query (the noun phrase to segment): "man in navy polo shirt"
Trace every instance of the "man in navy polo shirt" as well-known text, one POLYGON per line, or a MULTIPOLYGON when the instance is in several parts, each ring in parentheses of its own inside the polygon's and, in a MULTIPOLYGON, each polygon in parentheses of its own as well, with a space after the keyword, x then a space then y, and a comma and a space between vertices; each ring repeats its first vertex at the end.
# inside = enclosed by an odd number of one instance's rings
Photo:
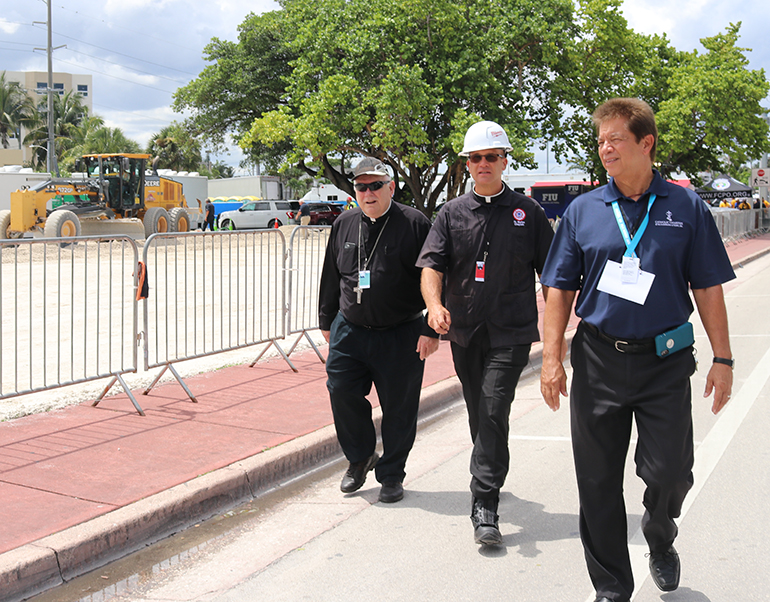
POLYGON ((626 538, 627 530, 623 488, 624 463, 629 448, 632 420, 636 421, 638 436, 635 458, 637 473, 646 483, 642 529, 650 550, 649 562, 652 579, 662 591, 671 591, 679 586, 680 560, 673 546, 682 503, 693 482, 693 437, 690 378, 696 366, 689 317, 694 309, 689 294, 691 290, 715 357, 706 379, 705 397, 714 392, 712 411, 718 413, 730 397, 732 385, 732 359, 722 284, 735 276, 707 205, 693 192, 665 181, 653 167, 658 136, 654 115, 648 104, 636 99, 614 98, 601 105, 594 113, 600 156, 611 182, 575 199, 565 212, 540 278, 549 289, 545 312, 541 391, 547 404, 556 411, 567 392, 567 378, 562 362, 561 343, 577 291, 576 314, 582 319, 572 344, 571 429, 580 504, 580 532, 597 602, 628 602, 634 586, 626 538))

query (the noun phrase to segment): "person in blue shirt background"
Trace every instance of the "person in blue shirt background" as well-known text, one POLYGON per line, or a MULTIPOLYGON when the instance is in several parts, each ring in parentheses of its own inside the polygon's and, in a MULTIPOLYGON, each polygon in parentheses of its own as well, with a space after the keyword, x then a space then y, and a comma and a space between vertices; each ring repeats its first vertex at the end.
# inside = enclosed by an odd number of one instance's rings
POLYGON ((658 136, 654 114, 645 101, 615 97, 597 108, 593 116, 598 135, 599 154, 611 182, 575 199, 566 210, 544 266, 541 283, 549 288, 545 312, 541 392, 550 409, 557 410, 568 389, 562 342, 573 302, 581 320, 572 344, 571 360, 573 371, 570 400, 572 442, 580 504, 580 532, 590 577, 596 590, 596 602, 629 602, 634 586, 627 544, 627 521, 623 492, 624 465, 630 442, 632 420, 637 421, 638 439, 635 457, 637 473, 646 483, 642 529, 650 550, 649 564, 654 583, 665 592, 678 588, 680 573, 679 557, 673 545, 683 501, 693 482, 693 438, 690 378, 695 368, 689 317, 693 310, 690 288, 715 357, 707 376, 705 395, 714 394, 712 411, 717 414, 730 398, 732 383, 732 359, 722 284, 735 276, 708 207, 694 192, 665 181, 653 167, 658 136))

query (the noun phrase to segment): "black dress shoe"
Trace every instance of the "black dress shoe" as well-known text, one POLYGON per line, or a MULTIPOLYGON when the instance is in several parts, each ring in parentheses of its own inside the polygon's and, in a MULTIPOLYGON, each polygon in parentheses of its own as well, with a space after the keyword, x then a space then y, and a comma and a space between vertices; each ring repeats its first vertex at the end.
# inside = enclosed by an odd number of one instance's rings
POLYGON ((678 589, 680 578, 680 563, 678 555, 674 547, 672 545, 667 552, 651 552, 649 555, 649 565, 651 574, 653 581, 659 589, 666 592, 678 589))
POLYGON ((500 545, 502 542, 502 537, 498 527, 498 516, 497 512, 498 504, 498 499, 482 499, 474 498, 472 507, 471 520, 474 526, 474 537, 476 543, 484 545, 500 545))
POLYGON ((373 469, 379 459, 379 455, 375 452, 372 456, 363 461, 355 463, 350 463, 349 467, 344 476, 341 482, 340 488, 343 493, 351 493, 356 491, 362 487, 366 479, 367 473, 373 469))
POLYGON ((614 601, 606 597, 599 597, 601 598, 595 598, 597 599, 593 602, 612 602, 614 601))
POLYGON ((400 501, 404 496, 404 490, 401 482, 394 481, 392 482, 386 482, 382 485, 379 496, 379 501, 385 503, 392 503, 400 501))

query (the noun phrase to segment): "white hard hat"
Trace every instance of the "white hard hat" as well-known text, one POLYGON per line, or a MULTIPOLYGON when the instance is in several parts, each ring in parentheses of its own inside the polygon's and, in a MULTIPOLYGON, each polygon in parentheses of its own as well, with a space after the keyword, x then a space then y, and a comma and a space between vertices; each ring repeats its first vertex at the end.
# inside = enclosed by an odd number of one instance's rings
POLYGON ((471 152, 489 149, 501 149, 507 152, 513 150, 506 133, 502 127, 495 122, 487 121, 481 121, 471 126, 468 130, 465 136, 463 150, 458 154, 461 156, 468 156, 471 152))

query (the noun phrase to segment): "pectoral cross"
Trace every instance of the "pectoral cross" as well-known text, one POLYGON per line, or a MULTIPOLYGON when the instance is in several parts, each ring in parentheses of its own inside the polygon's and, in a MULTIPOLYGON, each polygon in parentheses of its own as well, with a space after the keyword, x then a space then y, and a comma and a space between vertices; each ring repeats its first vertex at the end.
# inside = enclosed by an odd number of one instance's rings
POLYGON ((362 295, 363 289, 359 286, 361 285, 358 285, 353 289, 355 293, 356 291, 357 303, 361 305, 362 299, 362 295))

